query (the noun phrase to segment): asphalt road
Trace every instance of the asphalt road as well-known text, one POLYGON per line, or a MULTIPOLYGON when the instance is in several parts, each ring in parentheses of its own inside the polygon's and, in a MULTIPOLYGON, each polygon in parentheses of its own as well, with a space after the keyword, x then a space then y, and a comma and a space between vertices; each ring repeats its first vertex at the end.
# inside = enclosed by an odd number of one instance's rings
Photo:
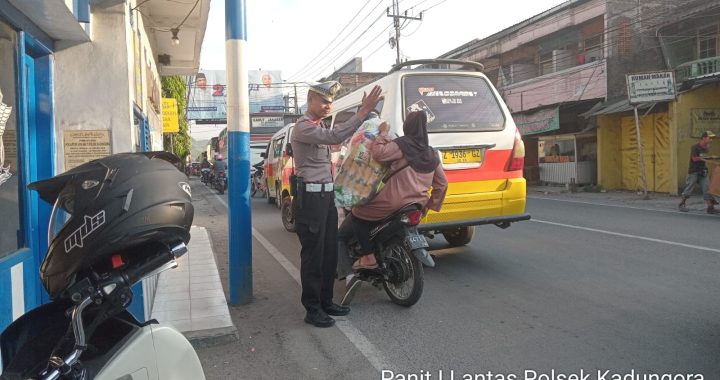
MULTIPOLYGON (((303 310, 299 303, 299 286, 292 273, 299 268, 299 245, 296 235, 283 231, 278 208, 258 198, 252 200, 254 240, 254 299, 251 304, 230 309, 241 336, 240 343, 198 350, 209 378, 336 378, 419 379, 448 379, 462 379, 466 373, 476 379, 544 379, 541 374, 553 375, 546 380, 562 380, 561 374, 587 375, 589 379, 614 379, 611 375, 678 374, 701 374, 706 379, 720 379, 720 297, 720 259, 719 221, 703 216, 530 198, 527 207, 534 220, 518 223, 505 230, 490 226, 479 227, 470 245, 451 249, 440 235, 430 242, 438 266, 425 269, 425 290, 420 302, 410 309, 392 304, 384 293, 366 285, 355 298, 352 313, 332 329, 316 329, 302 323, 303 310)), ((226 195, 217 197, 195 180, 196 223, 210 230, 223 279, 227 273, 227 232, 226 195)), ((337 282, 336 296, 344 287, 337 282)))

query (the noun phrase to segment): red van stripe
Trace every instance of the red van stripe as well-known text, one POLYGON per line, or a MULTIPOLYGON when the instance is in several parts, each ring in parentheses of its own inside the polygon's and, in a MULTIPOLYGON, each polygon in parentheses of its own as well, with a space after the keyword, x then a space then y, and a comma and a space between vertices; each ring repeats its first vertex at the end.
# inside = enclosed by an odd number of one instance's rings
POLYGON ((485 180, 503 179, 516 178, 521 178, 523 174, 522 170, 514 171, 505 171, 508 161, 512 153, 512 149, 502 150, 487 150, 485 153, 484 161, 479 168, 451 170, 446 168, 445 173, 449 183, 485 180))

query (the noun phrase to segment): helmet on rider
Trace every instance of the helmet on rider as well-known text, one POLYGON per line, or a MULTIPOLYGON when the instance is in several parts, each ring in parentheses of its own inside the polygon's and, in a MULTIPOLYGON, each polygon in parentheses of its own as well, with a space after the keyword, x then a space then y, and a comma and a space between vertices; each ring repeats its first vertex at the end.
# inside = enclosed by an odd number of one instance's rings
POLYGON ((217 154, 216 156, 216 160, 223 160, 223 158, 222 154, 217 154))
POLYGON ((42 283, 52 298, 66 296, 65 291, 76 282, 88 276, 91 271, 113 268, 111 257, 120 254, 124 263, 138 262, 180 243, 187 243, 190 238, 189 232, 194 214, 191 198, 191 190, 186 176, 180 169, 183 163, 174 155, 167 152, 118 153, 86 163, 54 177, 30 184, 29 188, 37 191, 42 199, 54 205, 50 221, 48 236, 49 248, 40 269, 42 283), (65 217, 58 215, 58 211, 65 213, 65 217))

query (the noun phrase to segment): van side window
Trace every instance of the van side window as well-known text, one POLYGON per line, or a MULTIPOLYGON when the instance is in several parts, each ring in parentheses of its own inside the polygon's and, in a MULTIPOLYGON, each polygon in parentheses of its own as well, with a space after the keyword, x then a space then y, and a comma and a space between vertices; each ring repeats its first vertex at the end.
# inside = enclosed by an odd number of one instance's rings
POLYGON ((283 138, 278 138, 280 139, 276 139, 273 143, 273 153, 275 157, 277 157, 281 155, 282 151, 282 146, 283 138))
POLYGON ((337 124, 346 122, 348 120, 357 113, 358 106, 354 106, 350 108, 339 112, 338 112, 335 117, 333 124, 333 126, 337 124))

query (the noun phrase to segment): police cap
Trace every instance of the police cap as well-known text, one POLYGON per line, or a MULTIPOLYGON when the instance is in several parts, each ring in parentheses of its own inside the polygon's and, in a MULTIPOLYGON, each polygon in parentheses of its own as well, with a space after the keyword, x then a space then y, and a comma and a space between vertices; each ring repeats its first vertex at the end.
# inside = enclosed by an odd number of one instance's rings
POLYGON ((341 87, 340 83, 336 81, 328 81, 310 86, 309 90, 319 95, 327 101, 332 102, 339 91, 341 87))

